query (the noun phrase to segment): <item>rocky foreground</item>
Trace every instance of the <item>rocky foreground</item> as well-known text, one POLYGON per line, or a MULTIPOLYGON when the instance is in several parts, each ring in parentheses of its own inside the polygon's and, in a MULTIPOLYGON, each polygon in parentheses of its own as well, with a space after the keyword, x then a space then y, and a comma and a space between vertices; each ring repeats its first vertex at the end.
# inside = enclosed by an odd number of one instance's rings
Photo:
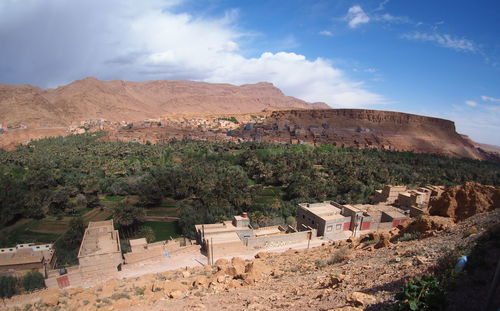
MULTIPOLYGON (((254 260, 245 261, 237 257, 230 261, 221 259, 214 265, 147 275, 132 279, 112 280, 93 288, 61 290, 51 289, 15 297, 5 301, 4 309, 11 310, 261 310, 284 309, 315 310, 387 310, 394 302, 394 298, 403 283, 415 276, 431 271, 448 252, 473 242, 479 238, 487 228, 499 223, 500 209, 476 215, 456 224, 449 219, 436 216, 424 216, 418 227, 422 238, 399 243, 396 238, 409 229, 401 228, 382 234, 372 234, 356 240, 325 242, 322 246, 305 250, 289 250, 283 253, 259 253, 254 260)), ((465 292, 464 302, 451 310, 477 310, 485 297, 490 281, 485 279, 482 290, 473 290, 469 298, 465 292)))

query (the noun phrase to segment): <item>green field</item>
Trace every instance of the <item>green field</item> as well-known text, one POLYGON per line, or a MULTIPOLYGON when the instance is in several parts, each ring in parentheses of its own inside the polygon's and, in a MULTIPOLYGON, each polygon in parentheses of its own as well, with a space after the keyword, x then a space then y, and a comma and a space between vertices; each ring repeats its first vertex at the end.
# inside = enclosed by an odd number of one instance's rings
POLYGON ((144 223, 145 226, 148 226, 152 228, 155 234, 155 241, 159 241, 166 240, 172 238, 170 237, 175 238, 180 236, 180 229, 177 222, 163 222, 149 221, 144 223))
POLYGON ((100 198, 100 201, 107 202, 119 202, 125 199, 125 197, 123 196, 105 196, 100 198))
MULTIPOLYGON (((68 229, 72 216, 66 216, 59 219, 55 216, 48 216, 41 219, 20 219, 14 224, 7 228, 4 228, 0 233, 4 239, 3 243, 7 246, 11 246, 24 243, 44 243, 53 242, 68 229)), ((111 211, 107 210, 102 210, 98 208, 93 209, 86 208, 78 210, 76 215, 81 215, 86 224, 90 221, 100 221, 109 219, 111 215, 111 211)))
POLYGON ((102 210, 98 208, 95 208, 88 212, 83 215, 83 216, 84 223, 87 223, 91 221, 100 221, 108 219, 111 215, 111 211, 109 210, 102 210))
POLYGON ((40 226, 40 220, 32 220, 17 227, 8 233, 4 242, 7 246, 13 246, 17 244, 28 243, 38 243, 51 243, 55 241, 60 235, 59 233, 48 233, 34 232, 33 230, 40 226))
POLYGON ((256 195, 254 202, 252 206, 258 210, 260 209, 264 209, 275 206, 279 206, 282 200, 284 193, 281 187, 265 187, 261 192, 256 195))

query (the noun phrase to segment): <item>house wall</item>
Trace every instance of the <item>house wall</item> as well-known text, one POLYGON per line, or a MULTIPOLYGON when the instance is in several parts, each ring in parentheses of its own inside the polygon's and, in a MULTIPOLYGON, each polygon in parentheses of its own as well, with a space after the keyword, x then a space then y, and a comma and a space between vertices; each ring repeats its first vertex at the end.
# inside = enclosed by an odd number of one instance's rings
POLYGON ((158 259, 164 257, 165 252, 170 256, 177 255, 195 250, 201 247, 198 245, 191 245, 182 247, 174 248, 173 247, 167 248, 162 248, 160 247, 152 248, 136 253, 132 252, 124 254, 125 259, 125 263, 128 264, 134 263, 146 260, 158 259))
POLYGON ((29 264, 7 265, 0 266, 0 276, 11 276, 20 277, 27 273, 31 271, 37 271, 45 275, 45 265, 41 263, 27 263, 29 264))
POLYGON ((324 232, 323 236, 327 238, 337 238, 339 234, 343 232, 344 231, 349 230, 351 221, 351 217, 343 217, 345 218, 340 218, 326 221, 324 227, 324 232), (332 229, 330 232, 329 229, 330 225, 332 229))
POLYGON ((106 270, 107 271, 117 271, 118 266, 123 263, 122 257, 121 253, 114 252, 116 253, 103 254, 95 255, 91 255, 79 258, 80 271, 84 273, 92 273, 106 270))
POLYGON ((313 229, 313 230, 294 232, 275 235, 255 237, 251 237, 247 239, 244 242, 248 247, 253 248, 262 248, 283 246, 291 244, 300 243, 306 241, 310 238, 311 240, 317 236, 317 231, 313 229))
POLYGON ((317 229, 317 235, 320 236, 324 235, 325 225, 325 221, 320 217, 316 215, 308 210, 299 207, 297 212, 297 216, 296 218, 298 227, 306 226, 317 229))
POLYGON ((217 243, 213 245, 213 248, 210 247, 210 242, 211 241, 207 240, 205 245, 209 261, 212 261, 212 248, 213 250, 213 254, 214 262, 218 258, 230 256, 241 255, 246 249, 241 241, 237 241, 225 243, 217 243))

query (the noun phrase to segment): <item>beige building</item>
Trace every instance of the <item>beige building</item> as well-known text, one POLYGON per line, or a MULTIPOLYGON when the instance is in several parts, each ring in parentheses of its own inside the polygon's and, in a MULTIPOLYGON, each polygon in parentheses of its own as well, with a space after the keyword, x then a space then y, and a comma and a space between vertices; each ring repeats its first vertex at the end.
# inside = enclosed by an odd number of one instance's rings
POLYGON ((39 245, 31 243, 26 244, 19 244, 14 247, 0 249, 0 276, 9 275, 19 277, 30 271, 37 271, 41 273, 47 278, 47 271, 54 268, 56 260, 55 251, 52 244, 43 244, 39 245))
POLYGON ((316 230, 307 226, 301 226, 300 230, 291 227, 285 228, 281 226, 272 226, 253 229, 250 224, 250 220, 244 212, 241 216, 234 216, 232 221, 226 221, 215 224, 205 224, 195 225, 198 243, 202 246, 202 251, 207 255, 209 263, 213 263, 215 259, 223 257, 241 255, 256 249, 279 247, 293 244, 306 242, 317 237, 316 230))
POLYGON ((297 222, 297 226, 299 229, 304 226, 313 228, 317 230, 317 235, 332 238, 343 237, 342 233, 345 231, 350 230, 351 226, 351 219, 350 215, 343 215, 342 210, 343 206, 334 202, 326 201, 321 203, 303 203, 299 204, 296 218, 297 222))
POLYGON ((374 203, 379 203, 383 202, 388 204, 392 204, 398 199, 398 195, 403 192, 407 191, 407 187, 405 186, 386 185, 382 190, 376 190, 375 195, 374 193, 373 199, 374 203))
POLYGON ((113 222, 111 219, 106 221, 90 222, 85 232, 78 255, 80 270, 83 274, 99 274, 114 271, 119 271, 123 262, 118 231, 114 229, 113 222))
POLYGON ((306 226, 311 227, 317 230, 317 235, 330 239, 338 239, 352 235, 356 235, 362 231, 368 231, 385 230, 398 226, 401 221, 410 218, 404 211, 393 206, 384 204, 374 205, 368 204, 344 205, 334 202, 327 201, 320 203, 303 203, 299 204, 297 212, 297 222, 298 226, 306 226))
POLYGON ((165 241, 161 241, 150 243, 148 243, 144 237, 139 239, 135 239, 129 240, 131 248, 131 252, 124 254, 125 263, 129 264, 147 260, 161 259, 163 257, 168 257, 194 251, 200 249, 200 245, 193 245, 191 240, 184 238, 173 239, 165 241))

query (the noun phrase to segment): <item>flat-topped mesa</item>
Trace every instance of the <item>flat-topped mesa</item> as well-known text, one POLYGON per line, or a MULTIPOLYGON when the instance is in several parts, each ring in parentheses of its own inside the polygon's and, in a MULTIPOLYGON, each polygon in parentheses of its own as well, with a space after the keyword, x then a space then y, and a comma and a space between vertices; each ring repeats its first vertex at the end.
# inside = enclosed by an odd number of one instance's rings
POLYGON ((454 122, 444 119, 390 111, 382 111, 363 109, 294 109, 286 110, 272 111, 262 123, 244 125, 243 129, 233 135, 245 140, 258 140, 272 142, 305 143, 317 145, 322 144, 331 144, 341 147, 348 147, 369 148, 402 151, 411 151, 421 153, 433 153, 459 157, 467 157, 481 160, 484 156, 468 141, 456 132, 454 122))
POLYGON ((270 117, 277 120, 287 119, 291 117, 296 120, 298 119, 307 120, 313 119, 317 120, 334 121, 337 126, 355 126, 360 124, 352 121, 362 122, 364 121, 381 126, 388 125, 393 129, 394 125, 410 128, 426 125, 434 126, 451 133, 456 133, 454 122, 449 120, 398 112, 361 109, 318 109, 314 110, 300 110, 274 111, 270 117))

